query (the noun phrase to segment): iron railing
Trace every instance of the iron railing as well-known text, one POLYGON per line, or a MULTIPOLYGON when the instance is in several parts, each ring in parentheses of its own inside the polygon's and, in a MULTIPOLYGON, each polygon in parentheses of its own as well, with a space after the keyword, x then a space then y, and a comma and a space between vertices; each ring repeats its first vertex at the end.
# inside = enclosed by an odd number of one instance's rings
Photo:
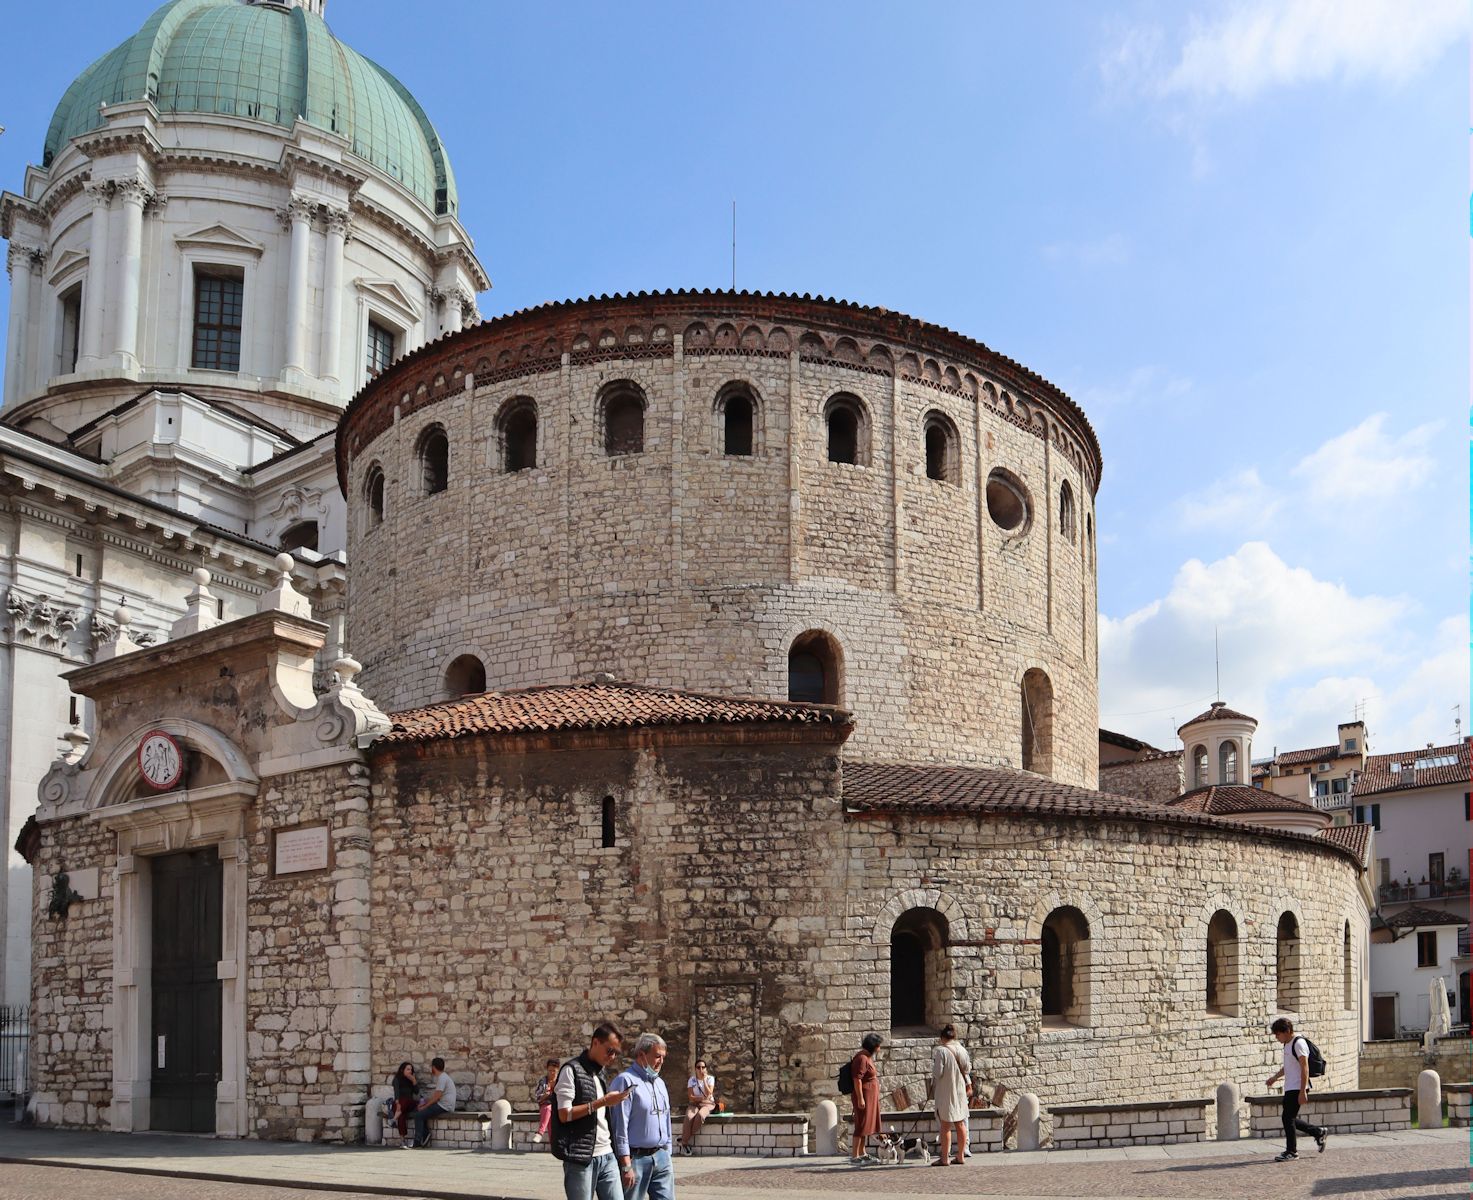
POLYGON ((23 1095, 28 1093, 28 1066, 29 1010, 24 1006, 0 1006, 0 1095, 23 1095))
POLYGON ((1404 903, 1419 902, 1441 898, 1467 896, 1470 890, 1469 879, 1461 878, 1406 884, 1384 883, 1379 887, 1379 895, 1382 903, 1404 903))

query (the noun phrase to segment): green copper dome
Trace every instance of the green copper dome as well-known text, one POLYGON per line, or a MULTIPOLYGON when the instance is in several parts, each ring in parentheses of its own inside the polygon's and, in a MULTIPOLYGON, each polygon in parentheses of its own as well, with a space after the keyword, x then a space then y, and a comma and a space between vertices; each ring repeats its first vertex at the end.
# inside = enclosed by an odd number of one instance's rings
POLYGON ((290 129, 297 118, 347 139, 353 153, 399 181, 438 214, 456 213, 458 204, 452 171, 443 144, 419 104, 391 74, 334 38, 322 18, 304 8, 236 0, 173 0, 154 12, 138 33, 95 62, 72 83, 55 111, 45 142, 43 165, 48 165, 69 140, 103 125, 98 105, 151 99, 161 113, 209 113, 263 121, 290 129))

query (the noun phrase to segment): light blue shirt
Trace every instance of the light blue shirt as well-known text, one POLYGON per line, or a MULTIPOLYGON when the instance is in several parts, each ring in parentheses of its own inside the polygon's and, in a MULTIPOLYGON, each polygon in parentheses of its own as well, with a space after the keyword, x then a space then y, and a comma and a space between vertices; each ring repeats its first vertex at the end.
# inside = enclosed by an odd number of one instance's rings
POLYGON ((632 1086, 631 1094, 621 1103, 608 1109, 611 1134, 615 1154, 621 1158, 629 1155, 631 1148, 655 1148, 670 1149, 672 1136, 670 1101, 665 1083, 660 1077, 652 1081, 645 1079, 642 1068, 637 1065, 620 1073, 610 1086, 610 1091, 623 1091, 632 1086))

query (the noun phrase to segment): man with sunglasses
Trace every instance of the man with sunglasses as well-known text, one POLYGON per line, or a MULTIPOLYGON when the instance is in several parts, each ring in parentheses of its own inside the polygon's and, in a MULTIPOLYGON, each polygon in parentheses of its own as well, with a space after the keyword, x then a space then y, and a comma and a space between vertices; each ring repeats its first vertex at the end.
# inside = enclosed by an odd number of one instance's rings
POLYGON ((645 1032, 634 1044, 634 1064, 617 1076, 612 1086, 613 1092, 623 1092, 626 1097, 609 1111, 611 1135, 626 1200, 674 1200, 673 1169, 671 1151, 671 1109, 667 1087, 659 1075, 667 1054, 666 1042, 657 1035, 645 1032))

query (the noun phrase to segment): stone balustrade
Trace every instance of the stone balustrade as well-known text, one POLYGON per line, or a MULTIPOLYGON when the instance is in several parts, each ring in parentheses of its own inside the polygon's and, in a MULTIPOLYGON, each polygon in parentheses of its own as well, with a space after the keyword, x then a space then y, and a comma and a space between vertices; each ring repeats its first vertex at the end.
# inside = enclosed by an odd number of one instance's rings
POLYGON ((1050 1106, 1048 1110, 1053 1122, 1052 1148, 1057 1150, 1084 1149, 1141 1145, 1155 1145, 1206 1140, 1209 1110, 1213 1103, 1212 1099, 1198 1098, 1158 1102, 1050 1106))
POLYGON ((1449 1126, 1469 1128, 1473 1121, 1473 1082, 1442 1084, 1442 1090, 1446 1103, 1449 1126))
MULTIPOLYGON (((1312 1093, 1302 1113, 1305 1120, 1336 1133, 1373 1132, 1408 1129, 1411 1125, 1412 1088, 1389 1088, 1383 1089, 1312 1093)), ((1282 1133, 1282 1095, 1249 1096, 1250 1135, 1257 1137, 1279 1137, 1282 1133)))

